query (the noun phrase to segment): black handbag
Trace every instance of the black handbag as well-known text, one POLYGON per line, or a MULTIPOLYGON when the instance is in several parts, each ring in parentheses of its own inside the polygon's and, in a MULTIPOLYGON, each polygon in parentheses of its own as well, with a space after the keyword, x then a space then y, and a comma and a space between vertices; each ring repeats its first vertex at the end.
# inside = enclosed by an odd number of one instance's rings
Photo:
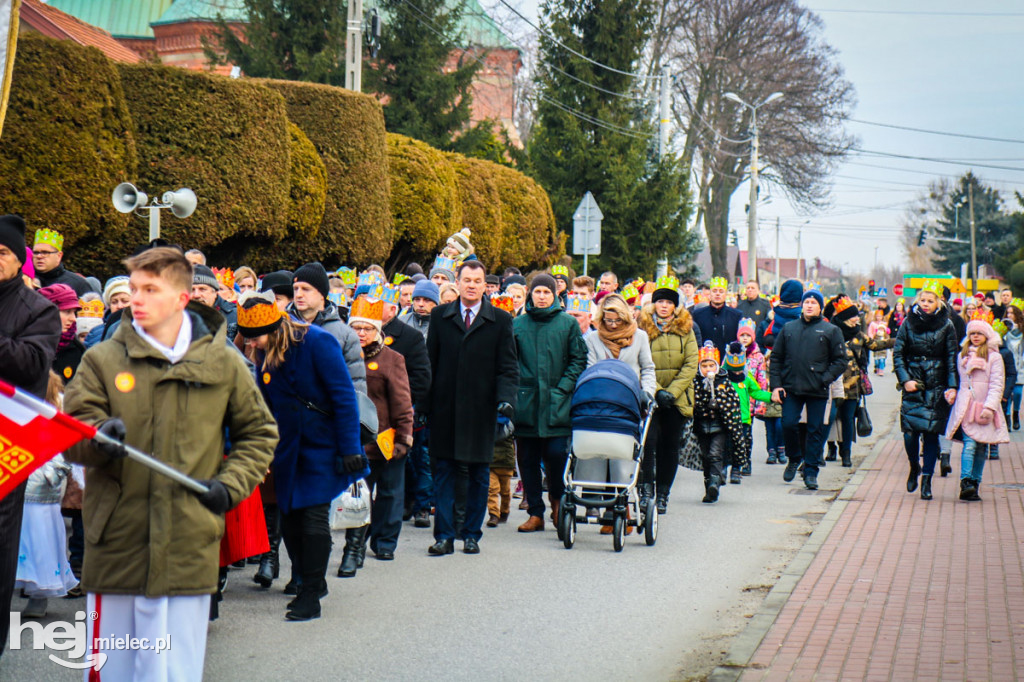
POLYGON ((866 400, 862 397, 859 405, 856 410, 855 416, 857 437, 867 437, 872 434, 873 428, 870 416, 866 406, 866 400))

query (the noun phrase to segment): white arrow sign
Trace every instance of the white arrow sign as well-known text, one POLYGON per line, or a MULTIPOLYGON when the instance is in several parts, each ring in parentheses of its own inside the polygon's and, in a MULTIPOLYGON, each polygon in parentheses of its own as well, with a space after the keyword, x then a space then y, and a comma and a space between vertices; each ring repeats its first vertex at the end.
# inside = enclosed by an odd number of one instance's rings
POLYGON ((589 190, 585 195, 576 209, 573 216, 574 227, 573 236, 573 255, 584 255, 584 276, 587 272, 589 255, 601 255, 601 224, 604 216, 592 194, 589 190))

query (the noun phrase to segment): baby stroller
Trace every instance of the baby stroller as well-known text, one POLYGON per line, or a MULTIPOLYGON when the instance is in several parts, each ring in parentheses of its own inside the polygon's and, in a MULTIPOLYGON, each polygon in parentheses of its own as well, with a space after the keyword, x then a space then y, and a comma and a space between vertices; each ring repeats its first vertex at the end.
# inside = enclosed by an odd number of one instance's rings
POLYGON ((641 509, 637 487, 641 456, 653 413, 653 406, 649 405, 634 370, 618 359, 607 359, 597 363, 581 374, 571 401, 572 439, 570 453, 564 474, 565 491, 559 507, 558 535, 567 549, 571 549, 575 541, 577 523, 598 523, 597 519, 588 519, 586 509, 602 509, 612 516, 613 545, 616 552, 623 550, 627 525, 642 529, 647 546, 654 545, 657 539, 658 517, 654 499, 641 509), (584 513, 577 517, 577 507, 584 507, 584 513))

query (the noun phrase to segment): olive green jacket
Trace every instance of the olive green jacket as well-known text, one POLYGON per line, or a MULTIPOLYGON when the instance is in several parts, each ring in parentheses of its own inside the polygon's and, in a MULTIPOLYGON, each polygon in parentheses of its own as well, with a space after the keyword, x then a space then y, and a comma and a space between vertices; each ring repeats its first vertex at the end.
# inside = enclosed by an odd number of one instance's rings
MULTIPOLYGON (((228 489, 232 506, 246 498, 265 477, 278 439, 277 428, 241 355, 226 343, 226 323, 219 311, 191 303, 186 310, 193 324, 192 342, 183 360, 173 365, 135 332, 128 312, 112 338, 86 351, 76 377, 67 386, 63 408, 81 421, 95 425, 111 417, 119 417, 126 426, 127 443, 198 480, 216 478, 228 489), (230 439, 230 452, 225 459, 225 427, 230 439)), ((83 515, 86 544, 82 585, 87 592, 144 595, 150 597, 215 593, 218 575, 220 542, 225 520, 206 509, 193 492, 131 459, 111 460, 86 440, 64 453, 67 460, 87 465, 83 515)))
POLYGON ((642 310, 639 326, 650 338, 651 352, 655 367, 657 389, 669 391, 675 398, 675 406, 683 416, 693 417, 694 394, 693 382, 698 370, 698 349, 691 316, 685 309, 677 308, 676 315, 664 330, 660 330, 654 320, 653 307, 649 304, 642 310))

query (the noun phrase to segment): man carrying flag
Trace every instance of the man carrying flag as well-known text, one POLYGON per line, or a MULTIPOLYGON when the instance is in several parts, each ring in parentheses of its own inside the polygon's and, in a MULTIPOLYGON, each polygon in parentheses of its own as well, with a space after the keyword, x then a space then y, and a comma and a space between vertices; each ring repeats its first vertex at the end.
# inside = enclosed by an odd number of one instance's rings
POLYGON ((87 539, 81 586, 88 594, 88 611, 97 614, 89 623, 89 640, 94 661, 107 654, 102 671, 90 670, 87 679, 202 679, 210 596, 217 588, 219 547, 225 512, 246 498, 265 477, 278 437, 276 425, 240 355, 226 344, 226 319, 217 311, 189 301, 193 277, 191 264, 175 249, 158 246, 124 262, 130 274, 131 308, 112 338, 88 350, 65 395, 64 407, 72 416, 97 427, 99 432, 142 450, 204 484, 209 492, 198 494, 126 456, 124 447, 115 442, 83 441, 64 453, 67 460, 88 465, 83 517, 87 539), (165 652, 101 650, 99 638, 170 638, 171 647, 165 652), (225 435, 231 450, 225 459, 225 435))
MULTIPOLYGON (((21 269, 26 256, 25 223, 19 216, 0 215, 0 380, 18 386, 40 398, 44 397, 51 365, 61 334, 60 318, 56 307, 22 282, 21 269)), ((6 455, 0 462, 0 572, 0 655, 7 643, 10 620, 9 613, 16 575, 26 474, 17 483, 11 467, 15 459, 8 454, 14 444, 0 431, 0 455, 6 455)))

